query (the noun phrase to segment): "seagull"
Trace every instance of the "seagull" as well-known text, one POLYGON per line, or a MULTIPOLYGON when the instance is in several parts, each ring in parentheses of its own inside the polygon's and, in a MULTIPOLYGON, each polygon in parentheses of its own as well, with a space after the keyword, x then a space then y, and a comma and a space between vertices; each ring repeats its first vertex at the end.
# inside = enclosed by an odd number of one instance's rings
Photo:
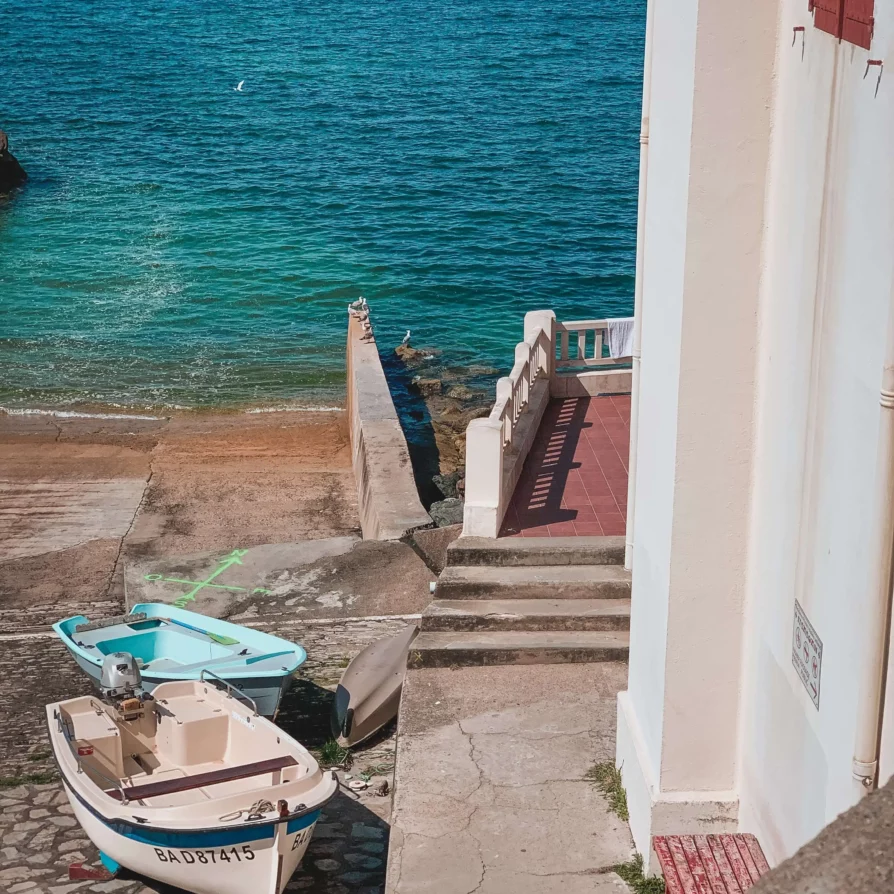
POLYGON ((409 346, 411 337, 411 331, 408 329, 402 341, 402 346, 407 347, 409 346))
POLYGON ((242 89, 245 82, 244 80, 241 80, 238 84, 234 89, 237 92, 242 92, 242 89))

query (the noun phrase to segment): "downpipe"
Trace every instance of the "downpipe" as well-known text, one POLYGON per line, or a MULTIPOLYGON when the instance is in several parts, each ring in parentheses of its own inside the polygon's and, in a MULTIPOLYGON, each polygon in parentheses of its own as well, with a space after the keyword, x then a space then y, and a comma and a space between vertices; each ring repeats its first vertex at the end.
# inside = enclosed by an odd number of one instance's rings
POLYGON ((880 395, 881 409, 876 474, 878 501, 875 511, 873 560, 871 569, 870 602, 867 607, 868 637, 861 673, 858 706, 856 741, 852 769, 853 777, 860 785, 860 793, 865 794, 877 788, 884 688, 887 667, 888 635, 891 618, 892 596, 892 572, 894 568, 894 306, 891 307, 880 395))
POLYGON ((631 569, 633 560, 633 535, 636 487, 636 459, 637 451, 642 330, 644 254, 651 91, 652 55, 652 38, 655 0, 648 0, 646 28, 642 112, 640 138, 640 159, 638 193, 638 207, 635 275, 634 320, 632 363, 630 435, 628 466, 628 490, 625 547, 625 569, 631 569))

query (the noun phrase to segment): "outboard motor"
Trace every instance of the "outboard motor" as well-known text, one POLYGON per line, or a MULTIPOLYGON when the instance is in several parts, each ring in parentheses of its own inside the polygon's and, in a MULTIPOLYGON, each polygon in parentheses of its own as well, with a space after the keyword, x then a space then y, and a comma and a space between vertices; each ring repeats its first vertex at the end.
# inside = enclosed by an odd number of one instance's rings
POLYGON ((136 659, 128 652, 117 652, 106 655, 101 669, 100 688, 103 699, 114 705, 123 719, 132 719, 141 714, 143 710, 143 701, 150 697, 143 692, 141 675, 136 659))

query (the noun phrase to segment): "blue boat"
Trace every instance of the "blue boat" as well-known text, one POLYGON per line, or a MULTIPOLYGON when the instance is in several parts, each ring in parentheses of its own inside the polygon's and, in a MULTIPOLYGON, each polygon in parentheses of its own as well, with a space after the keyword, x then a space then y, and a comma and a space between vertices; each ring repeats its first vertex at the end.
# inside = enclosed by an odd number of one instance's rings
POLYGON ((81 614, 54 623, 53 628, 81 668, 99 685, 103 659, 111 653, 127 652, 136 659, 142 676, 143 688, 148 692, 161 683, 182 680, 199 680, 203 671, 224 680, 256 704, 258 713, 275 718, 282 697, 290 686, 293 674, 306 660, 304 647, 265 633, 163 604, 142 603, 134 606, 130 614, 91 622, 81 614))

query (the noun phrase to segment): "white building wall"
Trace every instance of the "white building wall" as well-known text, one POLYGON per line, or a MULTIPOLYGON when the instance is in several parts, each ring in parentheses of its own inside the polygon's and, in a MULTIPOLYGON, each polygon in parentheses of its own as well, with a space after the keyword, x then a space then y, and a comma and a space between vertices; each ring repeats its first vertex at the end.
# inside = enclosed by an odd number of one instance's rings
POLYGON ((654 12, 650 138, 645 233, 642 360, 640 386, 629 689, 619 699, 617 756, 628 793, 634 841, 647 856, 650 835, 661 832, 735 828, 737 803, 735 788, 747 523, 750 483, 758 295, 776 17, 773 5, 742 5, 734 0, 657 1, 654 12), (760 92, 739 75, 742 70, 760 72, 760 92))
POLYGON ((645 384, 641 388, 638 483, 648 494, 649 509, 636 519, 634 542, 638 543, 636 570, 637 587, 651 595, 632 606, 631 638, 636 644, 635 660, 631 662, 628 688, 632 700, 649 706, 642 713, 641 756, 650 780, 658 780, 660 766, 665 659, 675 463, 678 388, 686 246, 691 123, 693 98, 697 0, 682 0, 674 5, 657 3, 652 62, 653 112, 650 123, 649 203, 645 231, 646 243, 655 247, 644 258, 643 354, 650 359, 642 368, 645 384))
POLYGON ((863 80, 867 58, 886 58, 894 37, 894 1, 876 0, 876 28, 871 53, 816 30, 803 2, 784 0, 778 49, 760 313, 758 408, 747 595, 747 628, 740 750, 740 827, 757 835, 772 863, 787 857, 860 796, 851 775, 861 656, 870 624, 862 610, 868 602, 882 359, 892 293, 894 225, 894 82, 882 83, 875 98, 876 68, 863 80), (791 665, 794 598, 800 602, 824 643, 820 709, 815 708, 791 665), (805 26, 803 60, 800 37, 790 46, 795 25, 805 26))
MULTIPOLYGON (((744 6, 733 0, 649 0, 654 3, 651 122, 644 256, 643 332, 633 569, 633 603, 629 687, 619 698, 618 750, 637 848, 649 857, 649 836, 658 832, 719 831, 728 819, 757 835, 772 864, 786 858, 861 795, 851 775, 862 660, 875 620, 867 616, 877 493, 876 466, 882 361, 894 300, 894 74, 884 75, 875 96, 878 69, 868 59, 894 60, 894 0, 875 0, 875 35, 869 53, 815 29, 805 0, 768 0, 744 6), (791 664, 794 600, 799 601, 824 642, 820 707, 817 711, 791 664)), ((890 670, 882 740, 881 781, 894 773, 894 668, 890 670)))

